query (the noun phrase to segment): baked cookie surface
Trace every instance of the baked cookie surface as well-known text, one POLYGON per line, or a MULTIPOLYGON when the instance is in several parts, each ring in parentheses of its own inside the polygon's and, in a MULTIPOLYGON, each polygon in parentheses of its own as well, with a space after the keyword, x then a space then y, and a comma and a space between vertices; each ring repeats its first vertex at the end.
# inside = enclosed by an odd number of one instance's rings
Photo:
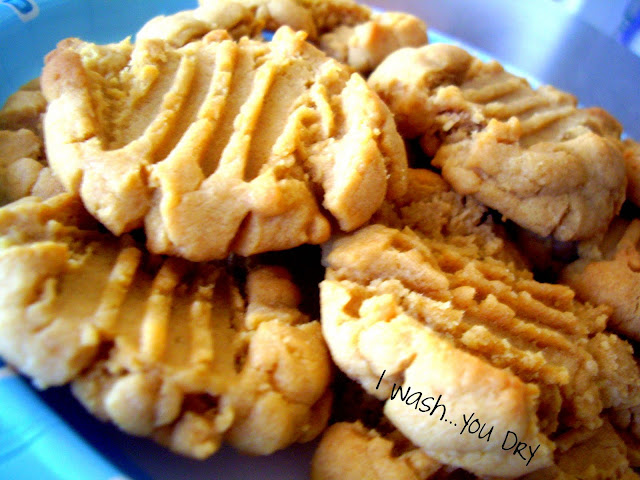
POLYGON ((152 19, 137 35, 135 44, 97 45, 75 39, 63 42, 48 59, 45 90, 51 103, 45 144, 40 121, 47 102, 35 83, 16 93, 0 113, 0 194, 3 203, 32 194, 46 199, 63 191, 47 162, 45 147, 54 154, 56 170, 72 193, 42 201, 30 197, 0 210, 0 269, 7 281, 0 299, 0 354, 41 388, 69 383, 76 398, 94 415, 133 435, 149 437, 176 453, 204 460, 226 443, 249 455, 264 455, 320 435, 328 422, 333 394, 339 397, 322 329, 338 367, 366 388, 381 409, 371 413, 365 400, 350 403, 355 418, 383 417, 384 429, 342 420, 326 429, 310 468, 313 480, 524 478, 528 480, 635 479, 640 460, 640 373, 630 345, 611 331, 635 338, 634 295, 639 229, 629 226, 615 239, 612 251, 597 260, 616 264, 595 271, 599 307, 575 301, 572 287, 535 282, 521 244, 512 244, 493 209, 561 245, 600 233, 621 202, 621 154, 627 163, 628 197, 632 200, 638 143, 620 141, 620 125, 600 109, 577 109, 575 98, 548 86, 535 90, 494 63, 483 63, 458 49, 402 50, 367 84, 352 71, 366 75, 394 51, 427 43, 426 24, 409 14, 375 12, 350 0, 201 0, 201 8, 152 19), (402 141, 431 157, 448 180, 430 171, 408 169, 402 141), (257 262, 282 254, 297 265, 295 271, 257 262), (396 133, 388 108, 371 92, 374 85, 392 108, 402 136, 396 133), (320 290, 320 246, 302 243, 324 244, 325 279, 320 290), (262 42, 261 31, 283 27, 278 31, 272 43, 262 42), (318 295, 322 295, 323 327, 315 319, 318 295), (618 305, 631 320, 617 321, 618 305))
POLYGON ((628 184, 627 187, 627 198, 635 204, 635 205, 640 206, 640 143, 632 139, 625 139, 623 143, 623 153, 627 171, 628 184))
POLYGON ((144 39, 163 39, 176 48, 201 38, 212 30, 225 29, 235 40, 245 36, 256 39, 262 39, 265 32, 272 32, 283 26, 307 33, 309 41, 333 58, 366 76, 391 53, 403 47, 418 47, 428 43, 427 25, 417 17, 403 12, 373 12, 368 7, 347 1, 311 2, 300 0, 218 0, 201 2, 201 6, 193 10, 182 11, 172 15, 155 17, 145 24, 136 35, 136 41, 144 39))
POLYGON ((633 480, 640 478, 630 464, 627 448, 623 440, 616 432, 611 423, 605 420, 602 426, 595 430, 588 431, 582 430, 570 431, 561 436, 557 442, 556 458, 553 466, 522 477, 527 480, 557 479, 570 480, 622 479, 633 480))
POLYGON ((332 57, 347 64, 365 76, 372 71, 391 53, 401 48, 408 47, 418 47, 428 43, 427 27, 421 20, 412 15, 399 12, 373 13, 368 21, 353 25, 340 25, 320 36, 318 40, 318 46, 332 57))
POLYGON ((0 204, 5 204, 31 195, 48 198, 64 192, 64 189, 53 173, 46 160, 41 139, 30 129, 21 128, 17 130, 0 130, 0 204))
POLYGON ((402 49, 389 56, 369 77, 368 82, 389 105, 404 136, 419 137, 423 150, 433 158, 432 165, 442 169, 442 176, 462 195, 472 195, 484 204, 499 211, 503 216, 543 237, 551 235, 561 241, 582 240, 606 231, 608 224, 619 211, 625 198, 626 176, 620 140, 622 128, 614 118, 600 108, 579 109, 575 97, 547 85, 534 90, 526 80, 506 72, 497 62, 483 62, 460 48, 451 45, 435 44, 415 49, 402 49))
POLYGON ((561 280, 573 288, 582 299, 597 304, 606 304, 614 308, 609 325, 611 329, 635 340, 640 340, 640 218, 630 222, 617 218, 612 224, 609 231, 602 241, 602 245, 594 258, 582 258, 572 263, 563 270, 561 280))
POLYGON ((46 108, 46 100, 41 92, 39 79, 35 79, 21 86, 21 88, 9 96, 9 97, 0 111, 0 129, 13 130, 23 129, 28 129, 40 134, 42 129, 42 124, 41 120, 46 108))
POLYGON ((40 89, 39 78, 27 83, 9 97, 0 111, 0 204, 5 204, 30 195, 47 198, 63 193, 64 189, 51 170, 46 159, 42 127, 42 117, 46 108, 46 101, 40 89))
POLYGON ((311 480, 356 480, 360 479, 375 480, 393 479, 404 480, 425 480, 433 476, 443 466, 411 444, 396 431, 389 435, 381 435, 374 429, 368 429, 359 422, 340 422, 330 426, 325 432, 312 460, 311 480))
MULTIPOLYGON (((451 207, 437 228, 421 226, 410 203, 404 206, 405 218, 412 218, 417 230, 373 224, 329 243, 325 250, 326 277, 321 286, 322 328, 335 363, 351 378, 358 381, 367 392, 385 401, 384 414, 412 442, 439 462, 460 467, 478 475, 521 476, 553 463, 554 434, 566 428, 597 429, 602 423, 601 412, 617 405, 635 406, 640 401, 639 374, 630 345, 604 330, 610 309, 579 303, 567 286, 538 283, 509 256, 487 255, 491 234, 471 234, 482 230, 472 222, 461 222, 458 227, 442 228, 456 218, 456 202, 450 201, 451 207), (524 460, 500 446, 509 431, 537 452, 524 460), (461 430, 471 415, 486 427, 484 439, 461 430), (426 398, 441 400, 437 416, 428 413, 433 406, 419 403, 426 398), (495 439, 486 440, 487 430, 492 427, 495 439)), ((441 202, 446 198, 434 187, 431 196, 441 202)), ((428 218, 434 209, 422 209, 423 215, 428 218)))
POLYGON ((242 281, 233 276, 223 262, 194 264, 181 259, 150 255, 130 236, 118 238, 101 231, 76 196, 66 194, 44 201, 30 197, 0 209, 1 242, 0 269, 8 281, 0 296, 0 355, 42 388, 72 382, 74 394, 92 413, 131 434, 149 436, 180 454, 202 459, 214 454, 224 441, 249 454, 268 454, 298 441, 309 441, 321 432, 327 421, 331 404, 330 383, 331 366, 319 323, 311 320, 298 309, 300 294, 285 269, 274 266, 253 267, 242 281))
POLYGON ((237 40, 243 37, 260 39, 264 26, 264 21, 260 19, 248 8, 237 2, 228 2, 218 1, 192 10, 183 10, 171 15, 161 15, 154 17, 144 24, 142 28, 137 32, 135 37, 136 41, 156 39, 165 41, 174 47, 181 47, 192 41, 198 41, 211 31, 218 30, 224 30, 233 38, 237 40))
MULTIPOLYGON (((95 222, 83 209, 80 201, 73 196, 64 194, 43 202, 30 197, 0 208, 0 229, 2 240, 0 255, 0 269, 6 278, 0 301, 2 305, 0 323, 0 353, 4 359, 32 378, 39 387, 62 384, 69 381, 87 365, 96 353, 100 342, 98 331, 89 319, 92 312, 81 302, 75 303, 86 285, 79 280, 83 275, 84 266, 81 261, 100 237, 97 231, 65 227, 67 223, 96 226, 95 222)), ((84 275, 86 281, 102 277, 96 284, 99 289, 107 275, 84 275)), ((99 290, 83 295, 90 304, 99 298, 99 290)), ((101 261, 94 261, 89 267, 97 271, 101 261)))
POLYGON ((275 30, 285 25, 295 30, 307 32, 311 40, 315 41, 322 34, 344 25, 353 26, 367 21, 371 18, 372 12, 370 8, 352 0, 220 0, 199 0, 199 4, 204 7, 211 8, 221 5, 226 9, 239 5, 249 10, 257 20, 262 22, 267 29, 275 30))
POLYGON ((88 210, 117 235, 144 226, 150 251, 181 256, 194 261, 221 259, 233 251, 245 255, 327 241, 334 221, 340 230, 351 231, 366 222, 384 199, 401 195, 406 188, 406 152, 389 111, 361 77, 305 42, 305 34, 282 27, 268 44, 243 38, 236 43, 219 30, 177 49, 158 39, 99 46, 72 39, 63 42, 47 59, 41 84, 49 103, 45 123, 49 163, 69 191, 79 192, 88 210), (75 122, 65 122, 66 115, 74 115, 75 122))

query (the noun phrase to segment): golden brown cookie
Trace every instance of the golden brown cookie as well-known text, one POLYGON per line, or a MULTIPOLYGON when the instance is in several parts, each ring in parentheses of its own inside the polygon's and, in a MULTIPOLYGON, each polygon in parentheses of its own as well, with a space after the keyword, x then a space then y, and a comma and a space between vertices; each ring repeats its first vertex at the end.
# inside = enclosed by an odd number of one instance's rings
POLYGON ((0 111, 0 130, 11 130, 28 129, 40 135, 42 130, 42 122, 41 118, 46 108, 46 101, 40 89, 39 79, 35 79, 23 85, 18 91, 11 94, 0 111))
POLYGON ((0 130, 0 205, 8 203, 26 196, 33 195, 43 198, 48 198, 64 191, 62 186, 45 162, 43 148, 40 138, 31 130, 22 128, 17 130, 0 130))
POLYGON ((627 190, 627 199, 634 203, 635 205, 640 206, 640 143, 639 143, 632 139, 626 139, 623 143, 623 152, 626 168, 628 181, 627 190))
POLYGON ((285 25, 295 30, 307 32, 312 41, 317 40, 319 35, 342 25, 348 25, 352 26, 369 20, 372 14, 371 10, 367 6, 359 4, 353 0, 199 0, 200 5, 209 8, 216 8, 219 4, 225 8, 235 8, 234 3, 250 10, 257 20, 263 22, 266 28, 274 31, 285 25))
POLYGON ((601 427, 592 431, 570 431, 557 439, 556 459, 554 466, 526 475, 522 479, 531 480, 597 480, 601 479, 622 480, 637 480, 640 476, 631 468, 625 443, 615 431, 609 422, 605 421, 601 427))
POLYGON ((613 313, 609 325, 611 329, 635 340, 640 340, 640 218, 629 222, 619 219, 613 223, 611 228, 595 258, 582 258, 565 268, 562 274, 561 280, 572 287, 583 300, 598 304, 603 303, 613 307, 613 313))
POLYGON ((370 20, 353 26, 349 25, 341 25, 320 36, 318 43, 320 48, 334 58, 350 66, 362 74, 367 74, 374 70, 390 53, 405 47, 418 47, 428 43, 427 27, 423 21, 413 15, 398 12, 373 13, 370 20))
POLYGON ((353 0, 293 0, 293 2, 306 9, 310 14, 319 34, 335 29, 338 25, 355 25, 363 22, 369 19, 372 13, 370 8, 353 0))
MULTIPOLYGON (((374 429, 367 429, 357 422, 342 422, 330 426, 325 432, 312 460, 312 480, 347 479, 381 480, 389 478, 400 478, 409 480, 444 479, 472 479, 479 478, 469 473, 439 465, 405 439, 397 430, 385 435, 381 434, 374 429)), ((639 478, 633 469, 635 458, 630 446, 608 421, 604 421, 603 425, 595 430, 578 429, 564 433, 557 438, 553 465, 519 477, 524 480, 577 480, 620 479, 633 480, 639 478)))
POLYGON ((109 271, 101 275, 100 268, 115 260, 118 242, 113 240, 110 245, 101 245, 102 236, 93 230, 79 230, 66 224, 86 223, 88 215, 84 210, 78 198, 64 193, 45 202, 31 197, 0 208, 0 234, 2 238, 2 248, 0 252, 0 270, 5 279, 5 285, 0 296, 0 354, 7 361, 32 378, 39 388, 66 383, 87 366, 97 351, 100 341, 100 335, 91 318, 107 280, 109 271))
POLYGON ((464 248, 468 256, 497 258, 520 267, 527 267, 525 259, 509 239, 502 227, 493 222, 487 208, 471 197, 464 197, 453 191, 440 175, 429 170, 409 168, 407 172, 408 189, 405 195, 392 201, 385 201, 381 207, 372 218, 371 223, 379 223, 398 229, 409 228, 426 236, 455 243, 458 248, 464 248))
POLYGON ((43 146, 42 117, 46 108, 46 101, 40 89, 39 78, 27 83, 9 97, 0 112, 0 205, 31 195, 48 198, 64 192, 64 189, 48 166, 43 146))
POLYGON ((335 363, 348 375, 362 384, 366 391, 386 401, 384 413, 403 434, 440 462, 462 467, 478 475, 519 476, 552 463, 554 445, 550 439, 559 426, 599 428, 603 409, 640 403, 640 374, 632 356, 631 347, 613 335, 604 333, 608 309, 578 303, 569 287, 534 282, 530 273, 498 259, 480 257, 467 247, 446 239, 423 237, 407 229, 402 230, 374 224, 334 241, 325 251, 326 279, 321 285, 322 327, 335 363))
POLYGON ((202 459, 214 453, 224 441, 249 454, 267 454, 299 441, 307 441, 319 434, 327 422, 331 401, 329 386, 331 366, 319 323, 299 312, 300 295, 285 269, 267 266, 252 268, 240 284, 223 263, 191 263, 183 260, 150 255, 128 235, 120 238, 98 231, 94 220, 84 210, 78 198, 66 193, 44 202, 30 197, 0 209, 1 248, 0 269, 7 283, 0 296, 0 355, 42 387, 73 382, 73 392, 92 413, 129 433, 151 437, 179 453, 202 459))
POLYGON ((237 2, 231 1, 227 2, 213 2, 195 9, 182 11, 166 16, 162 15, 152 18, 136 33, 136 41, 154 39, 163 40, 175 47, 181 47, 192 41, 199 40, 211 31, 218 30, 226 30, 233 38, 238 39, 244 36, 255 38, 261 38, 264 22, 259 20, 250 9, 237 2))
POLYGON ((550 87, 533 88, 523 79, 508 73, 496 62, 483 62, 454 45, 433 44, 416 49, 402 49, 389 56, 371 75, 368 82, 388 104, 395 115, 399 130, 404 136, 419 137, 424 151, 434 157, 431 164, 440 168, 445 179, 461 194, 472 195, 484 204, 499 211, 503 216, 543 237, 550 235, 562 241, 587 239, 605 231, 610 221, 618 212, 625 198, 626 179, 620 144, 621 127, 613 117, 599 108, 579 109, 573 96, 550 87))
POLYGON ((521 145, 520 126, 516 118, 506 123, 491 120, 486 128, 468 140, 440 147, 432 163, 442 167, 442 174, 459 193, 474 196, 484 204, 496 209, 505 217, 541 236, 552 236, 561 241, 568 241, 586 239, 604 231, 623 203, 626 180, 618 147, 594 133, 586 133, 567 141, 538 143, 524 150, 521 145))
POLYGON ((408 13, 396 12, 373 12, 367 7, 352 0, 229 0, 217 1, 201 0, 202 8, 234 12, 240 9, 251 14, 257 23, 261 24, 268 30, 275 30, 285 25, 297 31, 305 31, 313 43, 330 56, 348 65, 357 71, 365 75, 371 72, 386 56, 402 47, 417 47, 428 43, 427 28, 422 20, 408 13))
POLYGON ((506 122, 514 116, 521 122, 523 147, 546 141, 560 141, 576 137, 584 133, 593 132, 610 139, 619 139, 623 127, 611 115, 599 108, 576 109, 577 98, 551 86, 544 86, 534 89, 525 79, 509 73, 496 61, 483 62, 459 47, 446 44, 435 44, 416 48, 404 49, 387 58, 372 75, 369 82, 394 111, 400 132, 407 137, 420 137, 427 153, 434 156, 440 143, 462 140, 485 127, 490 119, 506 122))
POLYGON ((49 162, 67 189, 79 192, 88 210, 117 235, 145 225, 150 250, 198 261, 224 258, 231 251, 244 255, 327 241, 333 221, 341 231, 350 231, 365 223, 385 199, 400 196, 406 189, 406 154, 389 110, 359 76, 305 42, 305 34, 282 27, 268 44, 244 38, 235 43, 220 30, 178 49, 158 40, 99 46, 76 40, 65 40, 47 59, 41 84, 50 103, 45 119, 49 162), (74 122, 62 120, 72 114, 74 122))
POLYGON ((431 477, 443 466, 407 441, 397 430, 388 435, 384 436, 373 429, 368 429, 358 422, 342 422, 331 425, 324 433, 312 460, 311 480, 384 480, 388 479, 409 480, 425 480, 431 477))

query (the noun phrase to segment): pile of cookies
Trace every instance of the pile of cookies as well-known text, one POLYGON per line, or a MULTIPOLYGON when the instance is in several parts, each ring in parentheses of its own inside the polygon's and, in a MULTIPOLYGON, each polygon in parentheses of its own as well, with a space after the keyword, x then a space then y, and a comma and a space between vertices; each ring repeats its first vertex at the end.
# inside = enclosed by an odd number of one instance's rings
POLYGON ((7 283, 0 294, 0 355, 41 388, 66 384, 91 413, 133 435, 147 436, 183 455, 204 459, 227 443, 245 453, 267 455, 294 443, 320 439, 311 467, 312 479, 405 479, 484 478, 571 479, 636 478, 640 460, 640 371, 632 343, 640 339, 640 145, 622 137, 622 126, 602 108, 578 108, 576 98, 549 86, 536 89, 495 62, 484 62, 456 46, 428 43, 426 23, 406 13, 373 11, 350 0, 201 0, 199 8, 152 19, 131 39, 103 46, 70 37, 47 55, 41 77, 12 95, 0 113, 0 273, 7 283))

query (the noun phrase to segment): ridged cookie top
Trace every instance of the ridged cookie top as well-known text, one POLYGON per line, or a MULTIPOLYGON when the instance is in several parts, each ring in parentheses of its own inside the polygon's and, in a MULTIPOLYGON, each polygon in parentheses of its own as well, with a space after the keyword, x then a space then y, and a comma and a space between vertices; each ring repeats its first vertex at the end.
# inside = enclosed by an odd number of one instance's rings
POLYGON ((623 127, 610 115, 599 108, 580 109, 574 96, 550 86, 532 87, 527 80, 509 72, 496 61, 485 62, 456 46, 444 44, 433 44, 418 48, 406 48, 387 58, 368 81, 391 106, 398 118, 398 126, 402 134, 412 137, 420 136, 429 154, 435 154, 440 143, 449 143, 460 140, 485 127, 490 119, 506 121, 515 116, 521 121, 523 147, 547 140, 556 141, 569 139, 588 132, 615 139, 619 138, 623 127), (401 67, 409 69, 408 75, 401 75, 401 67))
POLYGON ((406 154, 389 110, 359 76, 305 42, 305 34, 282 27, 268 44, 243 38, 237 43, 218 30, 181 48, 174 48, 160 40, 143 40, 133 45, 126 41, 115 45, 100 46, 69 39, 48 56, 43 74, 43 90, 50 103, 45 119, 49 162, 69 190, 79 191, 88 210, 117 235, 145 225, 149 248, 156 253, 170 253, 197 261, 223 258, 231 251, 246 255, 324 241, 329 237, 333 220, 345 232, 365 223, 386 197, 394 197, 405 192, 406 154))
POLYGON ((569 287, 536 283, 527 272, 518 271, 498 260, 469 258, 465 249, 443 241, 422 238, 409 230, 402 231, 375 224, 335 242, 326 254, 327 277, 321 285, 322 325, 331 353, 340 368, 381 399, 388 399, 394 383, 428 395, 443 396, 451 422, 462 426, 462 415, 472 415, 496 429, 503 438, 509 429, 530 446, 542 445, 530 468, 500 448, 500 442, 486 442, 460 433, 460 429, 395 400, 386 400, 385 413, 406 436, 439 461, 459 466, 478 474, 522 475, 548 463, 553 446, 547 439, 560 426, 595 428, 601 423, 600 414, 604 408, 638 403, 640 393, 636 386, 640 376, 629 345, 613 335, 603 333, 607 309, 590 307, 577 302, 569 287))
POLYGON ((620 142, 621 126, 611 115, 599 108, 578 109, 576 97, 548 86, 533 89, 526 80, 508 72, 496 62, 483 62, 456 46, 436 44, 414 49, 402 49, 389 56, 371 75, 368 82, 389 105, 396 117, 402 135, 418 137, 425 152, 433 158, 432 165, 441 168, 444 178, 461 194, 470 195, 522 226, 542 236, 552 235, 562 241, 587 239, 603 232, 624 201, 626 181, 620 142))
POLYGON ((409 192, 397 202, 390 202, 373 218, 379 222, 333 240, 324 247, 325 279, 320 286, 323 330, 333 357, 340 369, 385 403, 385 414, 404 435, 440 462, 459 466, 479 475, 517 476, 527 474, 552 462, 555 435, 567 429, 594 429, 602 425, 601 413, 610 408, 626 408, 640 403, 640 375, 629 344, 605 330, 610 308, 579 303, 568 286, 538 283, 483 214, 483 208, 451 191, 436 173, 409 169, 409 192), (508 430, 516 433, 520 441, 540 448, 530 464, 500 447, 508 430), (445 421, 413 406, 418 391, 435 399, 441 394, 447 412, 445 421), (461 432, 464 414, 468 419, 471 413, 500 439, 488 441, 461 432), (409 403, 406 392, 410 386, 412 397, 409 403), (399 384, 406 393, 398 395, 399 384))
POLYGON ((0 355, 41 387, 73 382, 73 392, 92 413, 132 434, 150 436, 180 454, 201 458, 212 455, 224 441, 251 454, 267 454, 296 442, 310 440, 325 427, 330 407, 330 363, 318 321, 312 321, 298 309, 300 293, 283 267, 261 266, 242 271, 246 279, 237 279, 223 262, 193 263, 177 258, 150 255, 128 235, 118 238, 97 229, 97 223, 83 208, 77 197, 66 193, 43 202, 32 197, 0 209, 0 273, 7 279, 0 295, 0 355))

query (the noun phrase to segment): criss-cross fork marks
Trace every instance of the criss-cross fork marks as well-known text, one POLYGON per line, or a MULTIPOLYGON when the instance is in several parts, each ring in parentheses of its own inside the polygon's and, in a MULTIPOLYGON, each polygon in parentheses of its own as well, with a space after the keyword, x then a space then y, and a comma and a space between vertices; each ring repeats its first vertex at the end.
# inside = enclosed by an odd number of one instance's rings
POLYGON ((69 190, 79 190, 88 209, 117 235, 144 226, 148 237, 148 247, 156 253, 168 253, 199 261, 224 258, 231 250, 246 255, 328 240, 332 217, 343 231, 353 230, 367 221, 386 196, 393 197, 405 192, 406 154, 388 109, 357 75, 305 42, 305 34, 282 27, 269 43, 243 39, 235 43, 222 32, 213 32, 203 39, 176 49, 158 39, 100 47, 73 40, 63 44, 47 58, 42 85, 50 103, 47 123, 51 163, 69 190), (70 109, 80 118, 75 132, 59 117, 70 109), (80 80, 65 83, 64 74, 71 68, 77 72, 80 80), (95 50, 104 56, 97 63, 95 50))
MULTIPOLYGON (((222 266, 214 264, 197 265, 176 259, 153 259, 127 237, 119 239, 93 231, 85 231, 53 222, 38 224, 37 210, 32 210, 32 232, 16 241, 5 237, 8 244, 1 253, 3 269, 19 269, 31 264, 32 273, 15 284, 22 286, 19 297, 6 295, 1 302, 8 307, 1 326, 8 342, 14 334, 20 337, 25 358, 14 359, 41 386, 67 382, 90 364, 104 343, 114 342, 130 356, 131 366, 141 362, 178 370, 185 376, 189 370, 201 368, 202 363, 212 364, 215 356, 214 341, 230 341, 230 331, 236 326, 238 313, 232 306, 242 308, 232 296, 238 296, 222 266), (64 351, 65 355, 53 356, 41 364, 35 359, 48 353, 35 351, 43 344, 48 345, 47 351, 56 350, 64 351)), ((12 358, 11 352, 2 352, 12 358)))
POLYGON ((539 142, 568 140, 589 131, 618 140, 621 133, 620 125, 604 111, 597 108, 581 109, 577 108, 577 99, 571 95, 549 86, 543 86, 537 89, 532 88, 526 80, 509 73, 496 63, 482 64, 476 59, 476 65, 470 69, 469 78, 459 85, 463 97, 468 101, 479 106, 483 115, 487 120, 492 118, 505 122, 514 117, 519 118, 521 131, 520 144, 524 147, 529 147, 539 142))
MULTIPOLYGON (((121 367, 136 369, 145 364, 159 370, 187 375, 188 370, 198 371, 205 364, 216 362, 218 373, 224 375, 237 369, 236 353, 246 347, 236 336, 246 329, 243 322, 245 303, 239 290, 223 265, 214 262, 195 264, 180 259, 150 256, 129 237, 115 238, 110 235, 61 224, 59 220, 68 221, 80 214, 82 207, 75 201, 56 202, 55 197, 51 203, 29 202, 0 211, 0 227, 6 244, 1 253, 3 268, 23 268, 28 264, 33 272, 19 284, 24 287, 17 298, 8 294, 2 300, 9 310, 2 324, 4 332, 22 330, 21 335, 47 337, 51 349, 54 342, 64 342, 65 355, 51 358, 41 371, 28 372, 38 384, 64 383, 88 366, 103 343, 116 343, 114 348, 122 350, 119 359, 129 358, 121 367), (10 235, 15 227, 5 228, 5 224, 30 224, 30 230, 15 238, 10 235), (92 351, 69 365, 64 363, 89 347, 92 351), (66 368, 65 376, 54 382, 48 371, 58 372, 66 368)), ((23 349, 30 349, 27 341, 23 349)))
MULTIPOLYGON (((539 385, 541 393, 539 411, 545 430, 552 432, 561 420, 564 424, 594 426, 605 403, 599 398, 598 367, 586 347, 590 338, 603 330, 609 310, 603 307, 594 308, 574 301, 574 294, 567 286, 536 283, 528 272, 519 271, 501 261, 490 259, 481 260, 469 257, 465 250, 445 241, 421 238, 407 230, 399 231, 376 225, 360 231, 350 238, 341 239, 327 257, 329 269, 327 281, 340 283, 351 297, 343 313, 354 321, 375 305, 391 301, 404 314, 419 321, 427 328, 458 348, 483 359, 493 366, 513 372, 525 382, 539 385), (357 251, 365 257, 372 249, 377 251, 378 259, 367 266, 347 264, 357 251), (396 274, 396 270, 408 270, 409 281, 396 274)), ((380 322, 392 321, 381 317, 380 322)))
POLYGON ((301 296, 285 269, 259 265, 248 270, 244 293, 225 264, 218 262, 192 263, 182 259, 151 255, 127 235, 118 238, 96 229, 76 196, 65 194, 45 202, 34 198, 0 209, 0 234, 4 248, 0 252, 0 269, 10 281, 0 297, 0 354, 41 387, 72 382, 75 395, 91 412, 132 434, 150 436, 180 453, 201 459, 214 453, 225 439, 243 451, 265 455, 299 440, 311 439, 319 433, 328 419, 331 397, 326 391, 330 378, 330 363, 318 322, 311 321, 298 308, 301 296), (289 427, 274 433, 271 414, 289 427))

